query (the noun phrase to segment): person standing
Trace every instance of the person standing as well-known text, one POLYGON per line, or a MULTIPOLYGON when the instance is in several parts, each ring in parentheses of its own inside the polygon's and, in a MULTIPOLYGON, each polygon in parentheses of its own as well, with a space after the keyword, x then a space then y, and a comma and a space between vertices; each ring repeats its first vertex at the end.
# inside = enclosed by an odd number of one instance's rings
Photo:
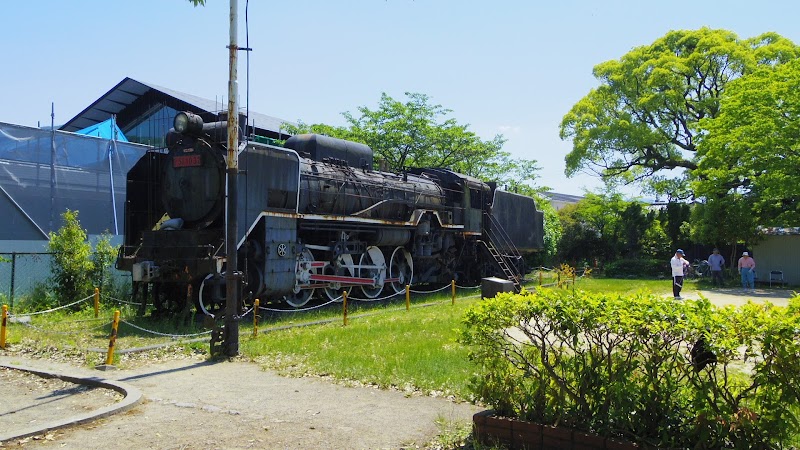
POLYGON ((673 280, 673 295, 676 300, 681 300, 682 298, 680 294, 682 287, 684 278, 685 270, 690 264, 684 257, 684 253, 682 249, 677 249, 675 255, 671 258, 670 262, 673 280))
POLYGON ((738 270, 741 277, 742 287, 745 289, 754 289, 755 262, 753 258, 749 256, 749 252, 743 252, 742 257, 738 261, 738 270))
POLYGON ((723 283, 722 272, 724 267, 725 261, 724 257, 720 253, 718 248, 714 248, 712 254, 708 257, 708 261, 710 268, 712 276, 712 282, 713 286, 717 286, 722 287, 723 283))

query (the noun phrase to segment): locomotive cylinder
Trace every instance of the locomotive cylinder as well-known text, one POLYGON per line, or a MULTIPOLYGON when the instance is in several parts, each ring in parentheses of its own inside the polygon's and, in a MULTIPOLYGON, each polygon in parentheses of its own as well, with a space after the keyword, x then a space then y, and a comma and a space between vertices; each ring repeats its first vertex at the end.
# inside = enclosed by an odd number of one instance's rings
POLYGON ((370 244, 377 246, 402 246, 408 243, 411 239, 411 231, 407 229, 378 229, 375 234, 374 239, 370 240, 370 244))

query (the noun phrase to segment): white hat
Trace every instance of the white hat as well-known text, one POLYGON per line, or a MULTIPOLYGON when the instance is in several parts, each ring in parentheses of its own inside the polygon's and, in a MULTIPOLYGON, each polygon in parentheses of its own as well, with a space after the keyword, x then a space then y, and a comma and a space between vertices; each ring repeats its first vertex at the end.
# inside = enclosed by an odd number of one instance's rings
POLYGON ((743 252, 742 256, 749 256, 749 253, 745 251, 746 252, 743 252))

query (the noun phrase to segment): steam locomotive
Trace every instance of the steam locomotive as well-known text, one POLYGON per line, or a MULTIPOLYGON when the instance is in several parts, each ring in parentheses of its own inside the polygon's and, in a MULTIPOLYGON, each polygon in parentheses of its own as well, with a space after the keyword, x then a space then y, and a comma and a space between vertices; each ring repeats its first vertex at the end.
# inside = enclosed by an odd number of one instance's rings
POLYGON ((237 202, 238 225, 236 250, 226 250, 226 135, 224 122, 203 123, 203 119, 189 112, 179 113, 166 139, 167 148, 148 151, 128 173, 125 212, 125 235, 115 267, 132 273, 133 296, 144 304, 151 298, 156 312, 186 309, 194 301, 199 311, 212 316, 226 307, 226 258, 236 257, 242 303, 260 301, 286 304, 293 308, 303 307, 315 298, 339 300, 344 289, 353 297, 374 299, 404 291, 406 285, 458 282, 462 284, 476 283, 485 276, 496 276, 519 283, 524 272, 524 254, 543 249, 543 216, 531 198, 500 190, 494 185, 442 168, 415 168, 397 174, 373 169, 373 151, 366 145, 319 135, 297 135, 286 140, 283 147, 248 141, 240 145, 237 202))

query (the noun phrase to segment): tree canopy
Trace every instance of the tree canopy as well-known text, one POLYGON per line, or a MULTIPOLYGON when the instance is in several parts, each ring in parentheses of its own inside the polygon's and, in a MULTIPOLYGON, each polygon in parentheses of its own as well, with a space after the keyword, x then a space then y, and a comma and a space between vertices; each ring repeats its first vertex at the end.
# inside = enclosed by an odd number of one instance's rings
POLYGON ((792 42, 774 33, 766 33, 751 39, 739 39, 733 32, 704 28, 691 31, 672 31, 650 45, 635 48, 619 59, 601 63, 594 68, 594 75, 600 82, 600 86, 592 90, 565 115, 560 126, 561 139, 572 139, 573 148, 566 158, 566 175, 571 176, 583 169, 600 176, 609 183, 624 183, 639 182, 648 192, 668 194, 672 197, 686 197, 690 194, 685 181, 702 161, 702 154, 698 153, 698 136, 704 133, 699 124, 702 120, 716 118, 721 112, 720 102, 732 81, 763 68, 770 68, 797 58, 800 51, 792 42))
POLYGON ((719 116, 701 121, 700 125, 706 132, 701 138, 697 151, 701 158, 693 185, 698 196, 703 196, 710 202, 728 201, 734 194, 747 200, 750 213, 760 218, 762 226, 796 226, 800 220, 800 120, 800 59, 786 64, 762 67, 755 72, 730 83, 726 95, 722 100, 719 116))

